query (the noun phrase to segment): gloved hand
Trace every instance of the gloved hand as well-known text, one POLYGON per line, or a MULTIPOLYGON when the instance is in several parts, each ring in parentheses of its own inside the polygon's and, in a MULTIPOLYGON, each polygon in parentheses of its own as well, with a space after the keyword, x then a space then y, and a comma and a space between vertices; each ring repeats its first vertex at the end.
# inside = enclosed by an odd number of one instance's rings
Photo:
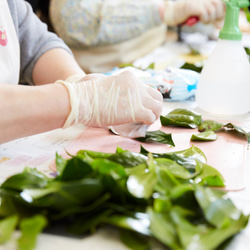
MULTIPOLYGON (((151 124, 158 119, 161 113, 163 98, 159 91, 149 87, 143 83, 132 72, 126 71, 117 75, 111 76, 96 76, 96 74, 84 77, 86 81, 71 83, 59 80, 57 83, 63 84, 67 89, 69 93, 71 105, 71 111, 63 127, 68 127, 77 123, 81 123, 88 126, 101 127, 121 125, 126 125, 126 134, 121 134, 125 136, 132 136, 127 133, 127 128, 131 126, 131 123, 138 123, 142 126, 151 124)), ((133 134, 133 137, 141 136, 142 132, 133 134)))
POLYGON ((100 73, 93 73, 85 75, 80 74, 76 74, 69 77, 64 81, 72 83, 77 83, 83 81, 92 80, 105 77, 105 75, 100 73))
POLYGON ((201 22, 205 24, 210 23, 216 23, 222 21, 225 15, 225 3, 221 0, 178 0, 173 2, 168 0, 165 4, 164 19, 165 23, 170 26, 175 26, 184 23, 188 18, 193 16, 198 17, 201 22))
POLYGON ((112 131, 112 132, 121 136, 132 138, 141 137, 145 137, 146 132, 149 126, 144 124, 140 122, 132 122, 134 123, 124 124, 125 125, 110 126, 110 128, 112 131))

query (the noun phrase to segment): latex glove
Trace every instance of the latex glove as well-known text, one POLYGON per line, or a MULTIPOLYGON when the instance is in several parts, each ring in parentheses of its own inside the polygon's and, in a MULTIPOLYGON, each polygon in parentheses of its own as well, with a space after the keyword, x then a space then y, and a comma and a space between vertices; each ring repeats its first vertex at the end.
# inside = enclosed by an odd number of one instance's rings
POLYGON ((76 83, 69 83, 65 81, 57 81, 57 83, 63 84, 67 89, 69 93, 71 105, 71 111, 63 127, 68 127, 77 123, 81 123, 88 126, 101 127, 121 125, 133 123, 141 123, 145 125, 150 125, 158 119, 161 113, 163 99, 160 92, 146 85, 132 73, 128 71, 126 71, 114 76, 103 76, 98 78, 76 83))
POLYGON ((175 26, 184 23, 188 18, 193 16, 198 17, 201 22, 206 24, 209 23, 218 23, 222 21, 225 15, 225 3, 221 0, 179 0, 177 1, 168 1, 165 3, 164 20, 167 25, 171 26, 175 26))
POLYGON ((92 80, 96 79, 103 78, 106 76, 100 73, 92 73, 90 74, 84 75, 80 74, 76 74, 69 77, 65 80, 66 82, 75 83, 83 81, 92 80))
POLYGON ((146 132, 149 126, 144 124, 140 122, 139 123, 133 122, 134 123, 124 124, 125 125, 110 126, 110 128, 112 131, 112 132, 121 136, 133 138, 140 137, 145 137, 146 132))

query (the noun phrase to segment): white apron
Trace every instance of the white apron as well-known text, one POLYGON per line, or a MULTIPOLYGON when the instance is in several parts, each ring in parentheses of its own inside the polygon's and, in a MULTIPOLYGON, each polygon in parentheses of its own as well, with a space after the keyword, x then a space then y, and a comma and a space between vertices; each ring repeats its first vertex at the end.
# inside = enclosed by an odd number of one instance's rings
POLYGON ((19 80, 20 64, 20 48, 18 38, 16 32, 7 1, 8 0, 0 0, 0 83, 18 84, 19 80))

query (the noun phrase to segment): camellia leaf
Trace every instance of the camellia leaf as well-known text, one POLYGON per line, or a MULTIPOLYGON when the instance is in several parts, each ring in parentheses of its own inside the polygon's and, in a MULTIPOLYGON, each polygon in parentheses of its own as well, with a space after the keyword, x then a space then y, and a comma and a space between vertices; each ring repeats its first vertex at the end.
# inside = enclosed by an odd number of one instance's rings
MULTIPOLYGON (((178 151, 176 151, 168 153, 155 153, 151 152, 154 158, 166 158, 174 160, 177 159, 176 156, 180 159, 180 163, 182 158, 183 162, 190 162, 193 164, 191 165, 196 165, 196 160, 203 162, 201 163, 206 163, 207 161, 206 155, 204 153, 201 149, 193 145, 190 148, 178 151)), ((142 145, 140 153, 146 155, 149 153, 142 145)))
POLYGON ((109 160, 120 164, 124 166, 125 167, 133 167, 146 162, 147 158, 147 156, 140 154, 128 151, 124 151, 120 153, 117 153, 113 154, 107 158, 109 160))
POLYGON ((184 69, 192 70, 199 73, 200 73, 203 67, 199 67, 194 64, 189 63, 185 63, 179 68, 184 69))
POLYGON ((178 235, 175 229, 175 227, 169 214, 167 213, 160 213, 156 212, 151 208, 150 207, 147 211, 148 214, 150 219, 150 229, 153 235, 161 242, 168 246, 172 249, 181 249, 181 247, 179 244, 178 235))
POLYGON ((231 123, 228 123, 226 124, 222 127, 227 128, 234 129, 238 132, 245 135, 247 138, 248 144, 250 144, 250 132, 248 131, 247 131, 241 127, 235 125, 231 123))
POLYGON ((91 166, 87 163, 83 161, 77 157, 73 157, 67 161, 64 168, 60 175, 58 175, 56 179, 62 181, 67 181, 80 179, 86 176, 90 173, 92 172, 92 170, 91 166))
POLYGON ((158 131, 147 131, 145 137, 138 137, 133 139, 143 142, 148 143, 155 142, 164 144, 168 144, 172 146, 176 146, 175 145, 172 139, 172 134, 168 134, 160 130, 156 130, 158 131))
POLYGON ((189 110, 185 109, 174 109, 174 110, 170 112, 165 116, 160 116, 160 119, 162 126, 177 126, 191 128, 196 128, 201 124, 202 120, 201 115, 195 113, 189 110))
POLYGON ((21 237, 18 240, 18 244, 19 250, 32 250, 35 248, 36 242, 37 237, 40 232, 45 228, 47 224, 47 220, 44 216, 40 215, 36 215, 36 216, 29 218, 22 219, 21 223, 20 224, 20 229, 22 233, 21 237))
POLYGON ((45 187, 48 183, 48 179, 37 175, 30 172, 31 173, 25 172, 9 177, 2 185, 2 187, 5 188, 16 190, 20 190, 27 188, 40 188, 45 187))
POLYGON ((119 226, 120 228, 129 229, 137 232, 144 235, 148 235, 149 236, 151 234, 149 229, 150 223, 150 221, 148 215, 143 213, 135 213, 133 217, 132 216, 116 215, 109 216, 106 221, 107 222, 112 225, 119 226))
POLYGON ((194 134, 191 136, 191 140, 194 141, 213 141, 217 140, 218 137, 216 133, 213 132, 215 131, 204 131, 206 132, 202 132, 198 134, 194 134))
POLYGON ((155 185, 157 181, 156 174, 154 171, 148 171, 150 172, 146 172, 136 175, 131 175, 128 177, 127 184, 127 188, 130 193, 134 196, 138 198, 143 198, 148 199, 152 194, 154 190, 155 185))
POLYGON ((217 249, 218 246, 228 238, 235 234, 239 231, 239 228, 245 227, 247 223, 248 218, 242 214, 238 220, 233 220, 229 223, 228 227, 219 229, 215 227, 213 227, 209 224, 202 222, 204 223, 194 225, 188 221, 180 208, 176 207, 171 210, 171 217, 175 223, 176 229, 182 246, 183 247, 179 249, 205 250, 212 250, 217 249))
POLYGON ((157 191, 161 194, 163 194, 167 195, 172 188, 179 185, 180 183, 174 176, 167 168, 160 167, 157 171, 157 180, 158 180, 156 184, 155 189, 157 191))
POLYGON ((164 158, 158 158, 157 160, 156 158, 157 165, 168 169, 175 177, 183 179, 189 179, 193 177, 194 175, 187 170, 186 168, 174 161, 170 159, 164 158))
POLYGON ((225 181, 223 177, 220 173, 219 171, 212 167, 206 164, 203 164, 203 169, 201 173, 195 177, 195 183, 198 183, 204 185, 216 187, 225 187, 225 181))
POLYGON ((146 236, 141 234, 134 231, 128 230, 122 229, 124 230, 120 230, 120 238, 125 245, 130 249, 143 250, 153 249, 152 247, 150 238, 146 236))
POLYGON ((13 215, 8 217, 7 217, 1 220, 0 221, 0 244, 7 242, 11 237, 11 236, 15 229, 17 225, 18 221, 18 217, 17 215, 13 215))
POLYGON ((120 178, 128 176, 127 175, 123 166, 119 164, 106 159, 95 159, 91 164, 92 168, 99 171, 100 173, 105 174, 109 174, 115 179, 120 178))
POLYGON ((230 223, 231 220, 237 220, 241 217, 241 213, 234 205, 229 198, 228 199, 224 192, 216 190, 212 190, 212 189, 201 186, 196 186, 195 196, 202 209, 207 220, 210 223, 218 228, 222 228, 227 227, 230 223))
POLYGON ((217 122, 218 121, 208 120, 204 120, 206 121, 201 121, 203 122, 199 125, 198 129, 200 132, 211 131, 216 131, 221 129, 222 127, 223 129, 223 123, 217 122))

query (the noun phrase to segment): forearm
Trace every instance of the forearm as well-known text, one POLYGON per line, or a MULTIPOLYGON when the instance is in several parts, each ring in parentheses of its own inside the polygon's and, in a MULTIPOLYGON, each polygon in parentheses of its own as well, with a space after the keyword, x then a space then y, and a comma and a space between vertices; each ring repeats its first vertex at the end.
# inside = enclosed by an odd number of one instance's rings
POLYGON ((34 67, 32 76, 34 81, 35 85, 39 85, 48 83, 52 83, 59 79, 64 80, 70 76, 77 74, 83 75, 84 77, 85 73, 84 72, 77 63, 74 59, 66 50, 59 48, 55 49, 53 49, 48 51, 41 56, 37 62, 34 67))
POLYGON ((1 102, 0 109, 1 116, 4 118, 0 120, 0 144, 11 140, 44 132, 62 127, 70 111, 70 106, 68 92, 61 84, 51 84, 33 87, 34 86, 23 86, 21 85, 15 86, 7 84, 0 84, 0 98, 1 102))

